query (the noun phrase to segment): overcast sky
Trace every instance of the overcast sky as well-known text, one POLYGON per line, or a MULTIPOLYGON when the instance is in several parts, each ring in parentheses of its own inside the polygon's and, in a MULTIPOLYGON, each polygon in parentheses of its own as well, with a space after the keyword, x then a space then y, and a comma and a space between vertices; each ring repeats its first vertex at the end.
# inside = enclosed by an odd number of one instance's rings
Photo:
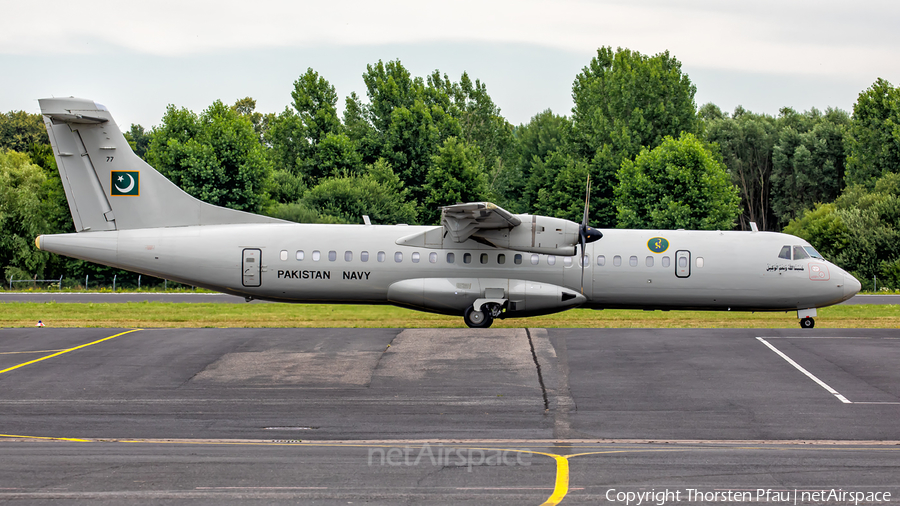
POLYGON ((879 77, 900 85, 900 2, 884 0, 791 0, 739 2, 720 0, 553 0, 420 0, 242 1, 144 0, 140 3, 115 0, 0 0, 0 111, 20 110, 39 112, 36 98, 76 95, 107 105, 120 125, 139 123, 147 127, 158 124, 168 103, 200 112, 218 98, 228 103, 245 96, 255 97, 260 112, 281 112, 289 103, 293 81, 310 66, 337 87, 340 108, 350 91, 366 96, 361 76, 367 63, 399 59, 416 76, 438 69, 457 81, 463 71, 483 82, 506 118, 516 125, 549 108, 560 114, 571 114, 571 82, 601 46, 626 47, 649 55, 669 50, 697 86, 697 105, 712 101, 728 112, 739 104, 752 111, 773 114, 786 105, 799 110, 832 106, 850 111, 858 95, 879 77))

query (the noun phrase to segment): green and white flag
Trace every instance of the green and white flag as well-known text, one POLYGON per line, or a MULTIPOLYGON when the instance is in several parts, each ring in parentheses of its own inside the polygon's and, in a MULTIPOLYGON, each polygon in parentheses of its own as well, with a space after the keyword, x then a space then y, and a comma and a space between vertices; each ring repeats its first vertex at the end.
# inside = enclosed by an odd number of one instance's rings
POLYGON ((111 179, 110 196, 140 196, 139 185, 139 171, 111 171, 111 179))

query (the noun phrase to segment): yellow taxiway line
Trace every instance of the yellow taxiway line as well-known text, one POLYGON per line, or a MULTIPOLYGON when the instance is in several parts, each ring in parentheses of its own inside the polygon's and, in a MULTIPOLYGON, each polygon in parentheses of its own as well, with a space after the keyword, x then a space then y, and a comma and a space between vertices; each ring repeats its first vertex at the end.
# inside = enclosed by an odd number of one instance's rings
POLYGON ((78 346, 60 351, 37 359, 20 364, 1 370, 0 369, 0 374, 12 371, 16 369, 54 357, 99 343, 130 333, 138 331, 143 329, 133 329, 121 333, 78 346))

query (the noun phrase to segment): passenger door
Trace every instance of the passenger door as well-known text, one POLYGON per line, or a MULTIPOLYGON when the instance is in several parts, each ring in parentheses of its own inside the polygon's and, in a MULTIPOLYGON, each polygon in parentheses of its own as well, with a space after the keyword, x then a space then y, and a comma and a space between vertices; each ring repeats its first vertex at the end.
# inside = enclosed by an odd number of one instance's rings
POLYGON ((244 249, 242 256, 242 284, 246 287, 257 287, 261 286, 261 249, 244 249))
POLYGON ((675 266, 676 264, 676 276, 680 278, 686 278, 690 276, 691 270, 691 255, 689 251, 685 250, 678 250, 676 253, 675 266))

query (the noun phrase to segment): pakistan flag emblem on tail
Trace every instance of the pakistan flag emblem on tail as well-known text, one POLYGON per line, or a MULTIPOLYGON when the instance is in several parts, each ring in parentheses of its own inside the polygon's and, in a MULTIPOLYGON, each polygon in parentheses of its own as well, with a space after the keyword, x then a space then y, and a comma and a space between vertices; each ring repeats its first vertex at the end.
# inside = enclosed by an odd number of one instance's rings
POLYGON ((111 171, 111 179, 110 196, 140 196, 140 176, 139 171, 111 171))

